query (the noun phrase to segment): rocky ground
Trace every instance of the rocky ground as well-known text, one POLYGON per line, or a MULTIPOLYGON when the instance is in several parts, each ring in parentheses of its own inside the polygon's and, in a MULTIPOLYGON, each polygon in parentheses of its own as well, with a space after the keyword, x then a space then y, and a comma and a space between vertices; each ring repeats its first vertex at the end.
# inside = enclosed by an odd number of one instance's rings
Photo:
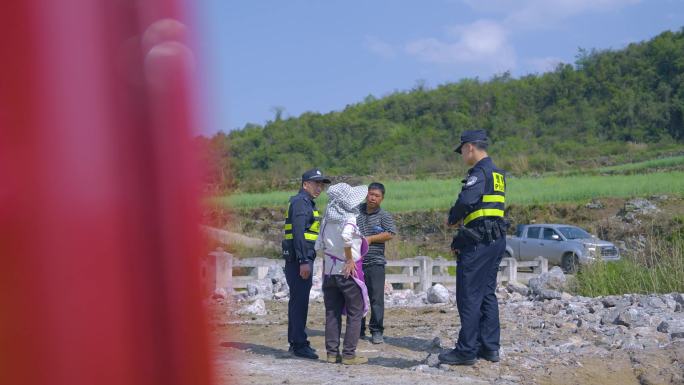
MULTIPOLYGON (((230 296, 220 291, 206 304, 211 309, 218 383, 263 384, 480 384, 684 384, 684 298, 681 293, 658 295, 631 295, 588 298, 567 293, 567 278, 556 268, 545 276, 530 281, 529 285, 513 284, 498 288, 501 324, 502 362, 494 364, 482 360, 472 367, 453 367, 438 364, 436 357, 440 351, 453 347, 460 326, 452 290, 436 285, 427 292, 386 289, 385 344, 374 345, 367 341, 359 341, 358 353, 369 358, 369 364, 352 367, 294 358, 287 351, 287 303, 289 292, 280 269, 272 267, 267 279, 251 283, 246 292, 230 296)), ((580 225, 601 238, 615 242, 625 258, 648 254, 653 240, 664 239, 684 232, 684 201, 681 197, 653 196, 646 199, 602 199, 583 204, 567 204, 515 207, 507 208, 507 216, 514 223, 569 223, 580 225)), ((450 234, 438 225, 443 222, 444 212, 430 212, 395 214, 401 237, 389 246, 390 253, 410 246, 428 252, 444 255, 450 234)), ((224 210, 211 210, 206 215, 207 223, 217 227, 232 223, 235 231, 274 241, 279 240, 283 214, 278 210, 261 209, 235 213, 231 220, 224 210)), ((324 316, 320 280, 315 278, 308 321, 310 341, 324 359, 324 316)))
MULTIPOLYGON (((358 354, 369 357, 369 364, 352 367, 296 358, 287 352, 287 298, 278 273, 272 272, 270 289, 257 285, 243 295, 229 296, 219 292, 207 304, 211 309, 218 383, 263 384, 480 384, 684 384, 684 296, 680 293, 657 295, 630 295, 589 298, 571 295, 565 292, 566 278, 557 268, 532 281, 529 286, 516 283, 497 288, 501 320, 502 360, 499 364, 482 361, 470 367, 440 365, 435 357, 439 352, 454 345, 460 327, 453 292, 437 285, 426 293, 387 289, 385 344, 375 345, 365 340, 359 342, 358 354)), ((324 311, 320 292, 314 288, 309 315, 309 336, 313 345, 324 358, 324 311)))

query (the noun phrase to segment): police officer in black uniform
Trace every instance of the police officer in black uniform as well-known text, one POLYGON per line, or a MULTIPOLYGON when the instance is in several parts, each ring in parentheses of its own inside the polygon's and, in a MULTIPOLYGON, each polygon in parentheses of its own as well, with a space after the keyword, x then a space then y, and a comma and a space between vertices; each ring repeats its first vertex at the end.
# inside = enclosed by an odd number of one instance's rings
POLYGON ((315 205, 314 199, 318 197, 326 184, 330 184, 330 179, 323 175, 319 169, 312 169, 302 174, 302 185, 298 194, 290 198, 285 220, 284 231, 284 238, 282 243, 283 253, 286 262, 285 267, 285 273, 290 292, 290 298, 288 304, 288 341, 290 345, 290 349, 296 356, 313 359, 319 358, 310 346, 305 330, 308 311, 309 295, 312 284, 312 277, 313 265, 316 254, 314 247, 319 231, 321 217, 315 205))
POLYGON ((499 265, 505 251, 506 242, 505 237, 508 224, 504 220, 505 188, 505 172, 497 167, 487 153, 488 139, 485 130, 465 130, 461 136, 461 143, 455 151, 461 154, 465 163, 472 167, 469 171, 457 200, 449 212, 448 225, 452 226, 461 225, 457 234, 454 238, 451 247, 458 259, 456 297, 461 326, 455 349, 438 355, 441 363, 458 365, 473 365, 478 357, 493 362, 499 362, 500 326, 497 299, 495 295, 496 279, 499 265))

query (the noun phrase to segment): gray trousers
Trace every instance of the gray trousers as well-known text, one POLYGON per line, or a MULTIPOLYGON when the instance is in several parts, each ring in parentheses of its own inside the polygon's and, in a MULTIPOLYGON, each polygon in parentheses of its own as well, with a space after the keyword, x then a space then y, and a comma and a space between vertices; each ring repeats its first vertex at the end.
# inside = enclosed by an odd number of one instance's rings
POLYGON ((322 288, 323 289, 326 319, 325 333, 326 349, 328 355, 335 355, 339 354, 342 309, 346 306, 347 319, 342 354, 344 358, 354 358, 357 345, 360 336, 361 322, 364 307, 361 289, 359 287, 352 278, 345 278, 341 275, 332 275, 324 277, 322 288))

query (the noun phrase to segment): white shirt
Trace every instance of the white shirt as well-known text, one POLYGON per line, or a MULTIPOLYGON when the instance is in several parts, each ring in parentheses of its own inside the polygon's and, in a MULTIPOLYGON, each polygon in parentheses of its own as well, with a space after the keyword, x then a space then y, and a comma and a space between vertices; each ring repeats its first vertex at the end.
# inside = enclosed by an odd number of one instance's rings
POLYGON ((355 263, 361 258, 360 251, 362 240, 362 236, 356 226, 356 217, 351 217, 343 223, 325 223, 322 231, 316 243, 316 249, 324 251, 324 274, 329 275, 341 275, 346 259, 344 252, 344 247, 351 247, 352 257, 355 263))

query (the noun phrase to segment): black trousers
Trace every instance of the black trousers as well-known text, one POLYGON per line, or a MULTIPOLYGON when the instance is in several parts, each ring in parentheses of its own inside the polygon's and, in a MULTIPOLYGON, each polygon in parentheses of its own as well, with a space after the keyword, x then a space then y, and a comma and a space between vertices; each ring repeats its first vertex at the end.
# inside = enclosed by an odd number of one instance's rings
POLYGON ((290 298, 288 302, 288 342, 294 347, 299 347, 308 344, 307 335, 305 329, 307 320, 310 290, 312 286, 313 266, 313 262, 310 262, 311 271, 312 273, 307 280, 302 279, 299 273, 299 261, 285 262, 285 273, 290 292, 290 298))
MULTIPOLYGON (((378 332, 383 333, 384 329, 383 321, 384 319, 384 297, 385 275, 385 266, 380 264, 376 265, 363 265, 364 276, 364 280, 366 284, 368 292, 370 304, 370 320, 368 327, 371 332, 378 332)), ((365 316, 362 320, 361 329, 361 334, 365 334, 366 324, 366 319, 365 316)))
POLYGON ((456 299, 461 325, 456 348, 463 355, 474 358, 479 349, 490 351, 498 351, 500 346, 500 325, 497 299, 495 293, 498 268, 505 251, 506 241, 503 237, 489 244, 480 243, 464 247, 458 255, 456 299))

